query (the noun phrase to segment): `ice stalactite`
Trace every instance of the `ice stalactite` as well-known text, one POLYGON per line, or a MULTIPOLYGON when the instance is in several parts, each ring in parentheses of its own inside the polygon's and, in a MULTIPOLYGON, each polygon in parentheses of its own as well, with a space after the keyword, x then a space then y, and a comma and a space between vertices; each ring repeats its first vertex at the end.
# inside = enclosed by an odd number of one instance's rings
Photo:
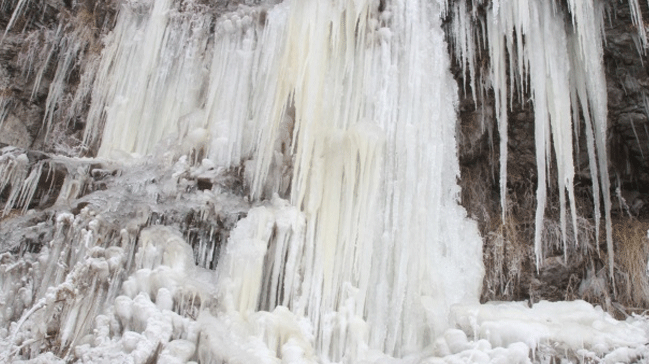
MULTIPOLYGON (((602 4, 576 1, 570 2, 573 25, 578 32, 571 37, 573 47, 570 53, 573 65, 575 70, 572 75, 573 89, 578 96, 585 123, 590 167, 593 184, 593 194, 595 209, 595 220, 596 231, 599 232, 600 216, 600 188, 603 198, 607 248, 608 253, 609 275, 613 279, 614 262, 611 213, 610 181, 608 170, 607 136, 608 114, 608 101, 603 61, 602 37, 603 33, 603 13, 602 4)), ((577 108, 574 101, 573 108, 577 108)))
POLYGON ((638 0, 628 0, 633 24, 637 29, 637 36, 638 40, 634 39, 638 52, 638 53, 642 54, 646 53, 646 50, 649 45, 647 38, 647 30, 644 24, 643 17, 640 5, 638 0))
MULTIPOLYGON (((85 27, 78 27, 77 29, 69 30, 58 39, 55 40, 59 43, 52 46, 59 54, 56 70, 54 74, 54 79, 50 82, 43 123, 43 127, 46 131, 46 137, 50 133, 55 115, 58 110, 58 118, 68 117, 61 110, 64 101, 65 85, 68 81, 73 68, 76 66, 79 59, 83 59, 84 54, 92 36, 89 29, 85 27)), ((82 84, 75 96, 75 103, 71 109, 71 112, 79 111, 80 108, 79 103, 84 102, 78 99, 85 99, 84 90, 87 94, 88 89, 87 85, 82 84)), ((93 75, 92 69, 93 63, 91 60, 83 73, 84 80, 93 75)), ((49 67, 46 61, 41 72, 49 67)), ((38 83, 34 87, 34 92, 37 92, 38 83)))
MULTIPOLYGON (((81 114, 82 105, 86 100, 89 89, 87 79, 93 76, 92 67, 95 62, 82 62, 89 53, 93 53, 90 49, 96 40, 92 29, 86 24, 89 20, 87 13, 82 12, 75 17, 69 15, 60 20, 58 26, 52 29, 44 28, 33 31, 26 36, 28 49, 19 55, 18 63, 22 69, 22 75, 29 79, 30 75, 34 74, 31 96, 31 102, 41 95, 44 82, 48 73, 53 73, 53 78, 49 84, 42 123, 45 138, 51 137, 54 121, 65 117, 68 121, 73 118, 72 113, 81 114), (74 70, 82 68, 81 63, 85 66, 80 70, 84 81, 75 92, 74 101, 70 106, 68 98, 70 77, 74 70)), ((14 15, 21 10, 16 8, 14 15)))
MULTIPOLYGON (((5 147, 0 152, 0 173, 3 177, 0 181, 0 192, 6 193, 6 198, 2 212, 0 217, 8 215, 15 209, 19 209, 24 214, 28 209, 33 200, 40 182, 46 162, 40 161, 30 165, 30 161, 27 155, 20 150, 9 147, 5 147)), ((41 195, 44 192, 47 194, 47 191, 41 191, 41 195)), ((46 169, 51 171, 51 168, 46 169)))
POLYGON ((10 109, 11 105, 11 98, 9 95, 5 95, 4 92, 0 95, 0 128, 2 127, 6 119, 10 109))
MULTIPOLYGON (((567 98, 559 96, 569 94, 569 60, 563 20, 547 2, 522 2, 512 1, 501 3, 497 13, 493 11, 488 17, 490 41, 490 56, 494 64, 493 81, 499 113, 500 132, 501 138, 501 194, 506 192, 506 170, 507 148, 507 110, 510 102, 506 97, 514 92, 513 87, 522 88, 528 73, 531 92, 533 96, 535 108, 535 134, 537 154, 537 168, 539 179, 537 194, 537 206, 535 242, 535 250, 538 265, 542 261, 543 255, 541 244, 541 232, 546 199, 546 185, 545 178, 552 146, 557 160, 557 171, 561 209, 560 217, 564 242, 566 241, 565 192, 568 191, 573 223, 576 227, 576 211, 574 207, 573 178, 574 173, 572 155, 573 141, 570 104, 567 98), (509 73, 505 68, 507 54, 511 57, 509 73), (509 86, 505 83, 508 73, 510 79, 509 86), (525 47, 523 43, 535 45, 525 47)), ((502 209, 506 210, 507 206, 503 204, 502 209)))
MULTIPOLYGON (((27 173, 29 169, 28 161, 29 161, 26 155, 22 153, 16 156, 15 153, 3 153, 2 158, 0 161, 0 172, 2 172, 3 177, 0 186, 0 191, 9 191, 9 197, 5 203, 2 215, 6 215, 15 207, 20 206, 17 200, 22 192, 23 186, 27 177, 27 173)), ((29 186, 26 190, 30 190, 29 186)))
MULTIPOLYGON (((579 109, 584 120, 594 196, 596 230, 599 231, 600 215, 600 197, 604 200, 609 258, 613 259, 610 213, 609 181, 607 164, 606 131, 607 119, 605 78, 602 63, 602 3, 590 1, 568 1, 569 15, 546 1, 500 1, 487 11, 486 29, 491 67, 491 82, 481 84, 486 88, 493 87, 500 135, 500 172, 501 206, 504 215, 507 210, 507 178, 508 110, 515 95, 530 94, 534 105, 534 115, 537 173, 538 177, 535 243, 536 264, 541 265, 544 255, 541 238, 547 197, 547 178, 553 153, 556 159, 561 224, 565 251, 567 238, 566 203, 570 209, 572 225, 576 227, 577 215, 573 186, 574 172, 574 141, 578 135, 580 119, 579 109), (564 14, 572 17, 571 23, 566 24, 564 14), (563 95, 573 95, 569 99, 563 95)), ((455 32, 455 43, 463 64, 471 64, 470 60, 479 44, 467 42, 467 34, 480 33, 464 24, 469 14, 456 14, 454 21, 462 32, 455 32)), ((455 12, 468 11, 465 7, 456 7, 455 12)), ((577 229, 573 229, 574 240, 577 244, 577 229)), ((468 74, 474 84, 474 75, 468 74)), ((612 259, 609 263, 612 270, 612 259)))
MULTIPOLYGON (((477 103, 478 97, 478 92, 482 92, 483 88, 477 89, 476 78, 478 74, 476 71, 477 61, 477 51, 482 48, 476 45, 477 39, 475 38, 476 30, 470 22, 477 21, 474 12, 468 12, 466 1, 462 0, 454 3, 453 15, 457 17, 452 24, 452 33, 456 35, 456 38, 452 39, 455 53, 461 57, 459 61, 461 65, 463 74, 468 76, 468 82, 470 82, 471 93, 474 103, 477 103)), ((466 90, 466 86, 467 80, 465 79, 464 89, 466 90)))
POLYGON ((88 163, 78 163, 65 157, 53 158, 46 158, 46 154, 28 153, 24 150, 12 147, 6 147, 0 150, 0 172, 3 176, 0 182, 0 191, 7 196, 4 202, 4 206, 0 217, 10 215, 14 210, 24 214, 32 207, 45 208, 56 205, 69 207, 72 202, 83 195, 88 185, 88 163))
POLYGON ((29 0, 19 0, 17 3, 15 8, 3 34, 3 36, 0 40, 1 41, 6 37, 8 33, 15 24, 16 22, 25 11, 25 9, 29 4, 29 0))

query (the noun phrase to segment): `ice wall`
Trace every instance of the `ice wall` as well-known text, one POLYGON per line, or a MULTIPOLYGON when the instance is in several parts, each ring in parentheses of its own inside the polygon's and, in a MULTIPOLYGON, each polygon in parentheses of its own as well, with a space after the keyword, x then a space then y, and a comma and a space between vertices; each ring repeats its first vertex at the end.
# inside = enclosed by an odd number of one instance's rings
POLYGON ((260 203, 276 194, 286 197, 304 222, 267 223, 278 218, 268 217, 251 224, 262 224, 256 237, 231 238, 220 266, 221 279, 239 282, 235 291, 224 290, 226 308, 244 316, 259 309, 271 311, 282 305, 312 324, 315 350, 328 360, 356 357, 363 346, 396 356, 419 350, 446 328, 451 304, 477 301, 482 280, 481 241, 474 223, 466 219, 464 210, 458 206, 458 168, 455 137, 457 88, 449 72, 449 62, 441 26, 442 4, 415 1, 393 2, 385 6, 373 1, 344 1, 334 2, 288 1, 276 6, 245 7, 217 18, 212 36, 206 32, 206 14, 167 0, 123 8, 105 52, 96 82, 86 136, 88 143, 101 135, 100 156, 115 157, 125 153, 149 154, 164 138, 177 138, 196 162, 205 157, 218 166, 229 167, 244 164, 252 198, 260 203), (351 327, 367 325, 362 336, 351 327))

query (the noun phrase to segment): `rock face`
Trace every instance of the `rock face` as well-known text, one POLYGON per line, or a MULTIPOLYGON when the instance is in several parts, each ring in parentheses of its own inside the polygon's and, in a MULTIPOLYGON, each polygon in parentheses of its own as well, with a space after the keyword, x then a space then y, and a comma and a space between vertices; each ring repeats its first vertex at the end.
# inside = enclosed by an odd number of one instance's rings
MULTIPOLYGON (((647 297, 631 295, 641 267, 646 266, 647 249, 646 232, 649 213, 649 83, 647 51, 643 50, 627 2, 610 2, 606 9, 606 39, 604 59, 607 74, 609 121, 608 134, 611 183, 617 206, 614 211, 617 264, 616 291, 603 270, 606 255, 605 246, 600 246, 592 224, 593 211, 586 148, 581 148, 576 156, 575 188, 580 216, 579 233, 587 242, 581 251, 569 252, 568 260, 560 259, 564 252, 555 244, 558 239, 558 207, 556 186, 550 194, 552 203, 544 236, 553 247, 552 256, 538 271, 534 264, 533 247, 536 171, 533 118, 533 107, 528 100, 517 100, 510 111, 508 184, 511 210, 506 221, 500 219, 498 176, 498 134, 495 120, 493 95, 488 94, 477 103, 460 87, 460 118, 458 126, 459 151, 462 170, 462 201, 472 217, 478 221, 484 238, 484 248, 487 271, 483 291, 483 299, 568 299, 582 297, 614 309, 611 302, 619 301, 629 307, 647 306, 647 297), (595 283, 605 285, 605 290, 594 290, 595 283)), ((116 1, 16 1, 4 1, 0 11, 0 26, 3 32, 0 44, 0 144, 71 156, 94 156, 98 145, 84 145, 83 132, 103 37, 111 30, 120 4, 116 1)), ((214 8, 216 12, 235 8, 244 1, 218 1, 214 8)), ((483 52, 479 64, 481 68, 488 68, 487 52, 483 52)), ((459 84, 464 84, 464 77, 458 66, 454 71, 459 84)), ((0 190, 0 204, 7 204, 8 192, 0 190)), ((648 3, 640 1, 644 17, 649 18, 648 3)))

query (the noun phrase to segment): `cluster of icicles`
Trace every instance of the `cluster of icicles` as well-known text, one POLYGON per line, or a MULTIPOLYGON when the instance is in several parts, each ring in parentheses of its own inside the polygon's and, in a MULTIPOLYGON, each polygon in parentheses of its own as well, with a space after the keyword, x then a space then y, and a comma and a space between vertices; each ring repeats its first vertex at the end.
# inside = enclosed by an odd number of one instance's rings
MULTIPOLYGON (((545 201, 545 174, 552 145, 558 161, 562 206, 567 191, 574 223, 572 124, 579 104, 585 122, 594 181, 600 181, 610 226, 605 150, 606 96, 601 60, 601 10, 589 1, 571 1, 572 33, 567 33, 559 10, 542 0, 495 1, 488 12, 486 30, 479 33, 463 0, 452 5, 427 1, 291 1, 243 6, 217 17, 202 3, 155 0, 124 3, 100 59, 92 61, 92 99, 85 132, 86 144, 102 141, 97 159, 54 158, 36 163, 19 150, 5 147, 0 158, 0 190, 9 191, 2 216, 23 210, 5 224, 34 224, 22 237, 5 232, 14 249, 27 239, 48 241, 40 251, 1 255, 0 359, 28 360, 141 363, 245 363, 376 362, 400 357, 403 362, 524 362, 545 357, 530 352, 542 347, 570 351, 584 358, 629 361, 645 354, 646 333, 642 321, 618 322, 600 310, 584 303, 540 304, 530 309, 518 304, 478 305, 483 274, 481 240, 475 224, 458 204, 458 165, 455 139, 457 87, 451 75, 441 17, 453 11, 455 45, 470 73, 474 95, 491 86, 495 90, 500 131, 506 130, 508 95, 530 90, 534 99, 539 168, 538 223, 542 220, 545 201), (491 79, 475 80, 476 34, 485 34, 492 62, 491 79), (35 196, 46 202, 49 219, 28 208, 35 196), (57 165, 67 172, 62 182, 42 172, 57 165), (202 226, 211 226, 194 244, 189 241, 202 226), (578 342, 560 328, 567 325, 584 340, 578 342), (557 324, 550 313, 558 308, 565 312, 557 324), (239 193, 233 188, 232 172, 242 181, 239 193), (53 203, 46 197, 52 190, 59 194, 53 203), (51 180, 46 192, 36 189, 51 180)), ((506 152, 501 172, 506 176, 506 152)))
MULTIPOLYGON (((550 157, 554 153, 556 160, 558 189, 561 209, 560 216, 565 251, 566 233, 566 202, 568 202, 573 226, 577 227, 577 214, 573 187, 574 169, 574 144, 581 130, 585 130, 593 190, 596 236, 599 236, 601 193, 604 202, 607 248, 608 252, 613 253, 611 227, 609 182, 606 145, 607 115, 607 98, 602 45, 604 2, 572 0, 567 2, 572 22, 566 24, 564 15, 553 1, 496 1, 483 22, 477 16, 477 8, 482 1, 473 2, 472 8, 463 0, 455 3, 453 11, 454 16, 455 49, 470 80, 474 100, 490 89, 494 90, 496 113, 500 138, 500 167, 501 203, 504 219, 507 209, 507 123, 508 108, 516 97, 531 97, 534 107, 534 131, 538 177, 535 246, 537 265, 542 263, 543 255, 541 239, 547 196, 547 174, 551 164, 550 157), (488 74, 479 76, 476 70, 477 46, 488 49, 491 65, 488 74)), ((610 277, 613 276, 613 254, 609 254, 610 277)), ((642 23, 641 12, 634 11, 634 21, 642 23)), ((637 10, 637 0, 632 0, 632 8, 637 10)), ((574 243, 579 243, 575 227, 574 243)), ((639 33, 645 34, 643 26, 639 33)))

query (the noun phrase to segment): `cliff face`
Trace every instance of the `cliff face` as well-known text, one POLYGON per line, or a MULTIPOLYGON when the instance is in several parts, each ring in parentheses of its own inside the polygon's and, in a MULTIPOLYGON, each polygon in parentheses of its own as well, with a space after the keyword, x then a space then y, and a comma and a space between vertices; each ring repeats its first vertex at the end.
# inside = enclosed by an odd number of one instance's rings
MULTIPOLYGON (((533 106, 528 97, 516 97, 509 113, 508 170, 509 211, 505 221, 501 220, 498 154, 499 140, 493 94, 488 93, 475 104, 468 88, 464 92, 465 77, 457 65, 453 70, 460 87, 458 136, 461 167, 462 202, 472 217, 478 221, 484 238, 484 257, 487 269, 483 290, 483 299, 562 299, 585 298, 613 310, 613 301, 632 308, 647 307, 649 300, 644 273, 648 252, 646 236, 649 220, 649 63, 626 1, 613 1, 606 4, 604 59, 608 92, 608 138, 609 164, 614 205, 614 244, 616 252, 615 290, 605 268, 607 252, 602 233, 600 237, 595 236, 592 190, 583 130, 580 134, 581 145, 575 156, 575 190, 579 215, 578 231, 582 244, 564 255, 558 220, 559 213, 557 187, 550 186, 549 205, 543 235, 549 251, 544 265, 536 267, 533 254, 536 169, 533 117, 533 106)), ((0 9, 0 26, 4 33, 0 46, 0 145, 9 145, 27 149, 42 159, 51 154, 70 156, 94 156, 99 145, 84 141, 84 128, 104 38, 112 29, 120 4, 112 1, 66 1, 16 0, 5 1, 0 9)), ((219 12, 231 11, 244 1, 221 1, 210 11, 219 12)), ((491 63, 484 50, 478 60, 478 72, 486 72, 491 63)), ((32 207, 44 208, 53 202, 51 197, 44 197, 32 207)), ((8 203, 9 189, 0 193, 0 203, 8 203)), ((641 9, 646 19, 649 15, 647 4, 642 2, 641 9)), ((64 172, 60 170, 57 185, 61 186, 64 172)), ((188 2, 186 6, 202 6, 201 2, 188 2)), ((484 1, 482 9, 491 5, 484 1)), ((553 165, 549 173, 557 173, 553 165)))

